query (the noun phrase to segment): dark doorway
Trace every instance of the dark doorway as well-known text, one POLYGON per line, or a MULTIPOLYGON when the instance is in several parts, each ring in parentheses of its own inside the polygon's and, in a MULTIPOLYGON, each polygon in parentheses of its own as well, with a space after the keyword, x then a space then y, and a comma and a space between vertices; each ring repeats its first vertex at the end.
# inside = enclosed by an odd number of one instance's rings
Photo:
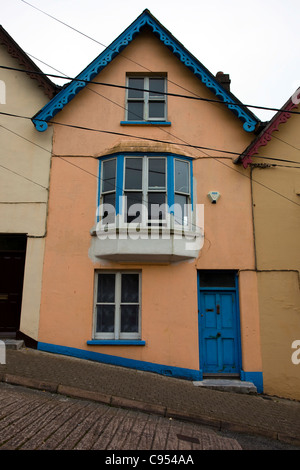
POLYGON ((27 239, 26 235, 4 235, 0 234, 0 332, 2 336, 5 335, 11 336, 19 330, 22 300, 24 271, 27 239))

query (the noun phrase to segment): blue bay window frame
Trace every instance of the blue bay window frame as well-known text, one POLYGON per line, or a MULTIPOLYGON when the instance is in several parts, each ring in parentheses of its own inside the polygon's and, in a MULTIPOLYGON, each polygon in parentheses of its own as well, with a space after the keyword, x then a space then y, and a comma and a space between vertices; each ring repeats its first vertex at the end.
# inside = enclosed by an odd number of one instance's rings
MULTIPOLYGON (((187 163, 189 166, 188 176, 189 174, 189 190, 184 192, 188 199, 188 205, 191 209, 189 215, 189 222, 191 223, 194 206, 193 183, 193 169, 192 158, 176 154, 164 153, 163 152, 159 153, 129 152, 123 152, 99 158, 99 171, 98 194, 98 209, 103 201, 103 195, 108 193, 103 191, 103 162, 110 160, 115 160, 116 164, 115 181, 115 216, 125 216, 122 201, 125 190, 125 164, 126 158, 138 158, 138 157, 146 159, 153 158, 166 158, 166 201, 168 213, 176 218, 176 214, 174 213, 176 189, 175 184, 175 170, 176 160, 187 163)), ((100 220, 99 214, 97 211, 97 224, 100 220)))

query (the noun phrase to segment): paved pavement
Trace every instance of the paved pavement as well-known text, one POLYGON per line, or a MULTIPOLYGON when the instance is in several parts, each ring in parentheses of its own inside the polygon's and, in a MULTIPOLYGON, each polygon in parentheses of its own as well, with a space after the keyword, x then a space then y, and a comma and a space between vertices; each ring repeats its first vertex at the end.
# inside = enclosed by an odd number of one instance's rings
POLYGON ((6 349, 6 364, 0 364, 0 381, 11 384, 19 385, 75 398, 81 398, 109 405, 114 408, 120 407, 125 409, 138 411, 208 426, 220 431, 239 432, 266 437, 300 447, 300 402, 265 396, 212 390, 194 386, 192 382, 124 368, 70 357, 43 352, 27 348, 16 350, 6 349))
MULTIPOLYGON (((142 457, 148 456, 154 464, 160 464, 162 459, 161 451, 172 451, 179 461, 182 451, 192 451, 185 455, 184 462, 190 454, 193 462, 198 455, 197 450, 242 450, 243 448, 235 438, 221 435, 216 431, 203 426, 178 420, 174 420, 153 414, 110 406, 88 400, 84 400, 7 384, 0 382, 0 450, 105 450, 101 457, 108 458, 112 456, 110 451, 122 451, 115 454, 122 455, 124 451, 150 451, 150 455, 143 452, 142 457)), ((132 452, 132 454, 140 455, 140 452, 132 452)), ((97 454, 97 464, 101 463, 97 454)), ((78 466, 77 455, 75 460, 78 466)))

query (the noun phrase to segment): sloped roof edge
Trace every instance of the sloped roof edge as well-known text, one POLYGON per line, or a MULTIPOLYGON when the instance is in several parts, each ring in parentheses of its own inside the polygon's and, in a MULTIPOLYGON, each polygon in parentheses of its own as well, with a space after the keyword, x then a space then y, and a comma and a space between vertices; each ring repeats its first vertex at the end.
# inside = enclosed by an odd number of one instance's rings
POLYGON ((31 119, 38 131, 42 131, 46 130, 48 126, 47 122, 49 121, 86 86, 88 82, 92 80, 128 45, 141 30, 146 25, 150 27, 155 35, 168 47, 179 60, 193 72, 219 99, 225 103, 228 107, 243 123, 243 127, 245 131, 250 132, 254 131, 259 119, 236 99, 233 94, 224 89, 215 77, 162 25, 158 21, 150 12, 146 9, 124 32, 115 39, 111 45, 107 47, 104 51, 73 80, 68 84, 45 106, 31 119))
POLYGON ((260 133, 238 158, 234 160, 234 163, 242 163, 244 168, 247 168, 252 162, 252 157, 258 153, 260 147, 265 146, 271 141, 273 133, 279 130, 279 125, 286 123, 291 116, 292 115, 291 111, 298 106, 299 99, 296 95, 300 89, 298 89, 289 99, 280 110, 273 117, 266 125, 260 133))
POLYGON ((9 54, 19 62, 19 64, 25 67, 25 69, 29 70, 32 72, 37 72, 37 74, 28 72, 29 77, 37 81, 39 86, 43 88, 44 93, 51 99, 56 95, 60 87, 53 83, 39 68, 29 57, 23 50, 14 40, 3 27, 4 26, 0 25, 0 44, 2 44, 6 47, 9 54))

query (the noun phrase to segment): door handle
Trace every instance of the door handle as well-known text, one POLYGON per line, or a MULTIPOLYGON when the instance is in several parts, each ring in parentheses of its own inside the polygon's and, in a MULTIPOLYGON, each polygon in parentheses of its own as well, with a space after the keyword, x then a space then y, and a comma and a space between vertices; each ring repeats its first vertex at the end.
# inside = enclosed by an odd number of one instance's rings
POLYGON ((220 314, 220 305, 217 304, 216 307, 216 313, 219 314, 220 314))
POLYGON ((218 332, 216 335, 217 336, 211 336, 213 335, 209 336, 209 338, 213 339, 217 339, 217 338, 221 337, 221 333, 218 332))

